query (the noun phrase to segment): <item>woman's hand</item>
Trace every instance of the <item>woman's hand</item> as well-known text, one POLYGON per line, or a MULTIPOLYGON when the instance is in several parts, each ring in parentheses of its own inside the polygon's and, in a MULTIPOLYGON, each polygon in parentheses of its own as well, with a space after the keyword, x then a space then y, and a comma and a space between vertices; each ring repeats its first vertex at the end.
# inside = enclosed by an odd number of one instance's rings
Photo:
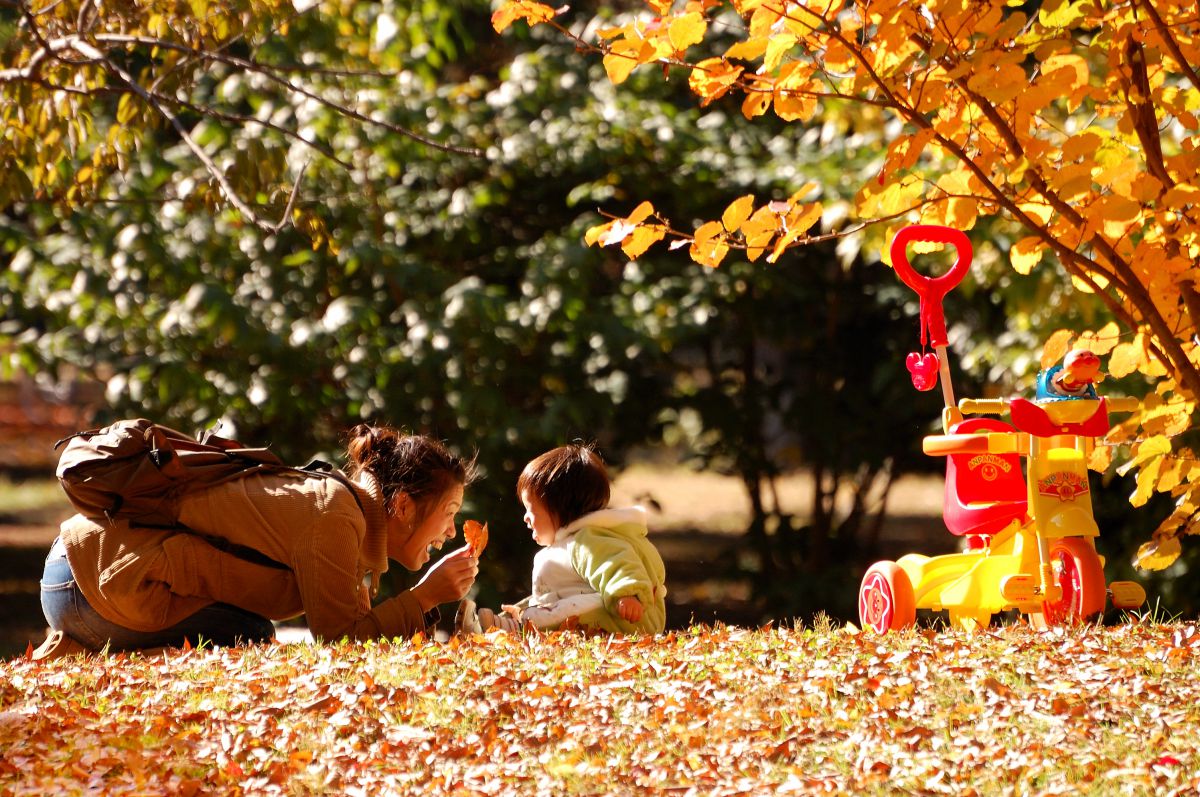
POLYGON ((472 585, 478 572, 478 561, 473 557, 468 545, 449 554, 430 567, 420 581, 411 591, 417 599, 423 611, 426 612, 438 605, 462 599, 472 585))
POLYGON ((617 612, 626 621, 632 623, 636 623, 642 618, 644 610, 642 604, 638 598, 634 596, 625 596, 617 600, 617 612))

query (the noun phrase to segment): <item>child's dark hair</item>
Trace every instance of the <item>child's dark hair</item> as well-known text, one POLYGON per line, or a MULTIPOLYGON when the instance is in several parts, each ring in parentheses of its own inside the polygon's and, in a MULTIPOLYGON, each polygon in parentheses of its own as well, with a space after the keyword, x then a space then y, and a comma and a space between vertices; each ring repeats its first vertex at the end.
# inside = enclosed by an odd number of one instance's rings
POLYGON ((553 517, 559 529, 587 514, 607 507, 610 499, 610 484, 604 461, 590 444, 571 444, 556 448, 539 456, 527 464, 517 482, 518 497, 526 492, 538 498, 553 517))
POLYGON ((406 435, 389 426, 360 424, 350 430, 347 454, 351 476, 355 477, 364 470, 370 472, 380 484, 388 514, 392 514, 396 494, 405 493, 417 504, 419 521, 433 508, 433 503, 455 484, 465 487, 476 479, 475 458, 467 460, 451 452, 439 441, 423 435, 406 435))

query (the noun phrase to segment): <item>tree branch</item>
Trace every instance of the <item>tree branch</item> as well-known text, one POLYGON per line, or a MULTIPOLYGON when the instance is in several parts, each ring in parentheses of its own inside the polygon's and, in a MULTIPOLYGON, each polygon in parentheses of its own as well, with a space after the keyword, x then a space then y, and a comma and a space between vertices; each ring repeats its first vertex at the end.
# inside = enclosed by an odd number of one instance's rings
POLYGON ((1143 9, 1150 18, 1167 49, 1176 61, 1180 69, 1188 78, 1196 89, 1200 90, 1200 75, 1183 54, 1177 42, 1162 18, 1154 7, 1152 0, 1132 0, 1134 7, 1143 9))
POLYGON ((139 85, 132 75, 110 60, 101 52, 88 43, 76 40, 71 46, 87 57, 103 65, 167 120, 173 126, 184 142, 215 180, 228 201, 251 222, 265 231, 276 232, 277 228, 260 218, 240 197, 230 184, 224 174, 201 147, 196 143, 178 117, 161 104, 156 97, 139 85))
POLYGON ((484 152, 476 148, 460 147, 439 142, 402 126, 369 117, 356 110, 330 100, 305 87, 289 81, 278 74, 275 67, 253 60, 216 52, 198 50, 173 42, 150 37, 119 34, 99 34, 94 37, 96 41, 116 44, 155 47, 183 52, 204 60, 210 60, 234 66, 240 69, 258 74, 292 92, 313 100, 345 117, 380 127, 441 151, 484 158, 484 152))
POLYGON ((1164 160, 1157 117, 1151 100, 1152 96, 1143 46, 1132 37, 1126 39, 1122 52, 1124 63, 1129 68, 1129 77, 1121 76, 1125 95, 1125 101, 1133 129, 1142 147, 1148 171, 1161 183, 1160 193, 1175 186, 1175 182, 1168 172, 1164 160))
POLYGON ((255 117, 227 112, 208 106, 203 106, 149 89, 146 92, 161 102, 173 104, 187 109, 202 116, 245 125, 258 125, 281 134, 285 137, 297 141, 318 152, 348 171, 354 170, 352 164, 338 157, 331 148, 319 142, 306 138, 298 132, 269 121, 255 117))

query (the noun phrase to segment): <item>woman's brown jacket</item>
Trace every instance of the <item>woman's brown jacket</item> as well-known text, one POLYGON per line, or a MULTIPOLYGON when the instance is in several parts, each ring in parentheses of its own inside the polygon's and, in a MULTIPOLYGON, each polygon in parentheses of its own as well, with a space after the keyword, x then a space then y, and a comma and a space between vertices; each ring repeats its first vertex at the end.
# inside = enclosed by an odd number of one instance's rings
POLYGON ((387 567, 386 517, 378 482, 365 472, 353 483, 325 476, 279 473, 250 475, 182 498, 180 520, 186 531, 131 527, 126 521, 98 522, 76 515, 63 523, 61 533, 76 582, 90 605, 106 619, 134 630, 152 631, 170 627, 211 602, 224 602, 277 621, 303 614, 314 637, 327 640, 406 636, 425 629, 424 617, 417 599, 408 590, 371 608, 365 581, 374 584, 387 567))

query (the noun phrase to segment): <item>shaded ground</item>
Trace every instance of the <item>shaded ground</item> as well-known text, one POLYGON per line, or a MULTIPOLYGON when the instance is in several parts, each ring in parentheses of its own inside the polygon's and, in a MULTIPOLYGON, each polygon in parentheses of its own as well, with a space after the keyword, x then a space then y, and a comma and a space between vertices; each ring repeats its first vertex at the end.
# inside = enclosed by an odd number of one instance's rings
MULTIPOLYGON (((613 504, 643 503, 652 506, 652 537, 666 560, 668 572, 668 626, 681 629, 694 622, 722 622, 733 625, 758 625, 763 619, 750 603, 750 582, 744 577, 732 579, 723 577, 743 546, 741 535, 751 509, 740 483, 732 477, 637 465, 621 473, 614 486, 613 504)), ((44 557, 57 531, 56 524, 69 514, 69 506, 52 480, 3 485, 0 489, 0 657, 11 656, 39 643, 46 632, 37 591, 44 557)), ((881 558, 893 558, 904 551, 940 552, 954 545, 939 521, 942 484, 937 478, 902 481, 888 502, 892 512, 883 530, 881 558)), ((780 502, 787 511, 801 512, 811 496, 811 481, 802 474, 782 480, 779 487, 780 502)), ((856 590, 857 584, 847 584, 846 590, 856 590)))

